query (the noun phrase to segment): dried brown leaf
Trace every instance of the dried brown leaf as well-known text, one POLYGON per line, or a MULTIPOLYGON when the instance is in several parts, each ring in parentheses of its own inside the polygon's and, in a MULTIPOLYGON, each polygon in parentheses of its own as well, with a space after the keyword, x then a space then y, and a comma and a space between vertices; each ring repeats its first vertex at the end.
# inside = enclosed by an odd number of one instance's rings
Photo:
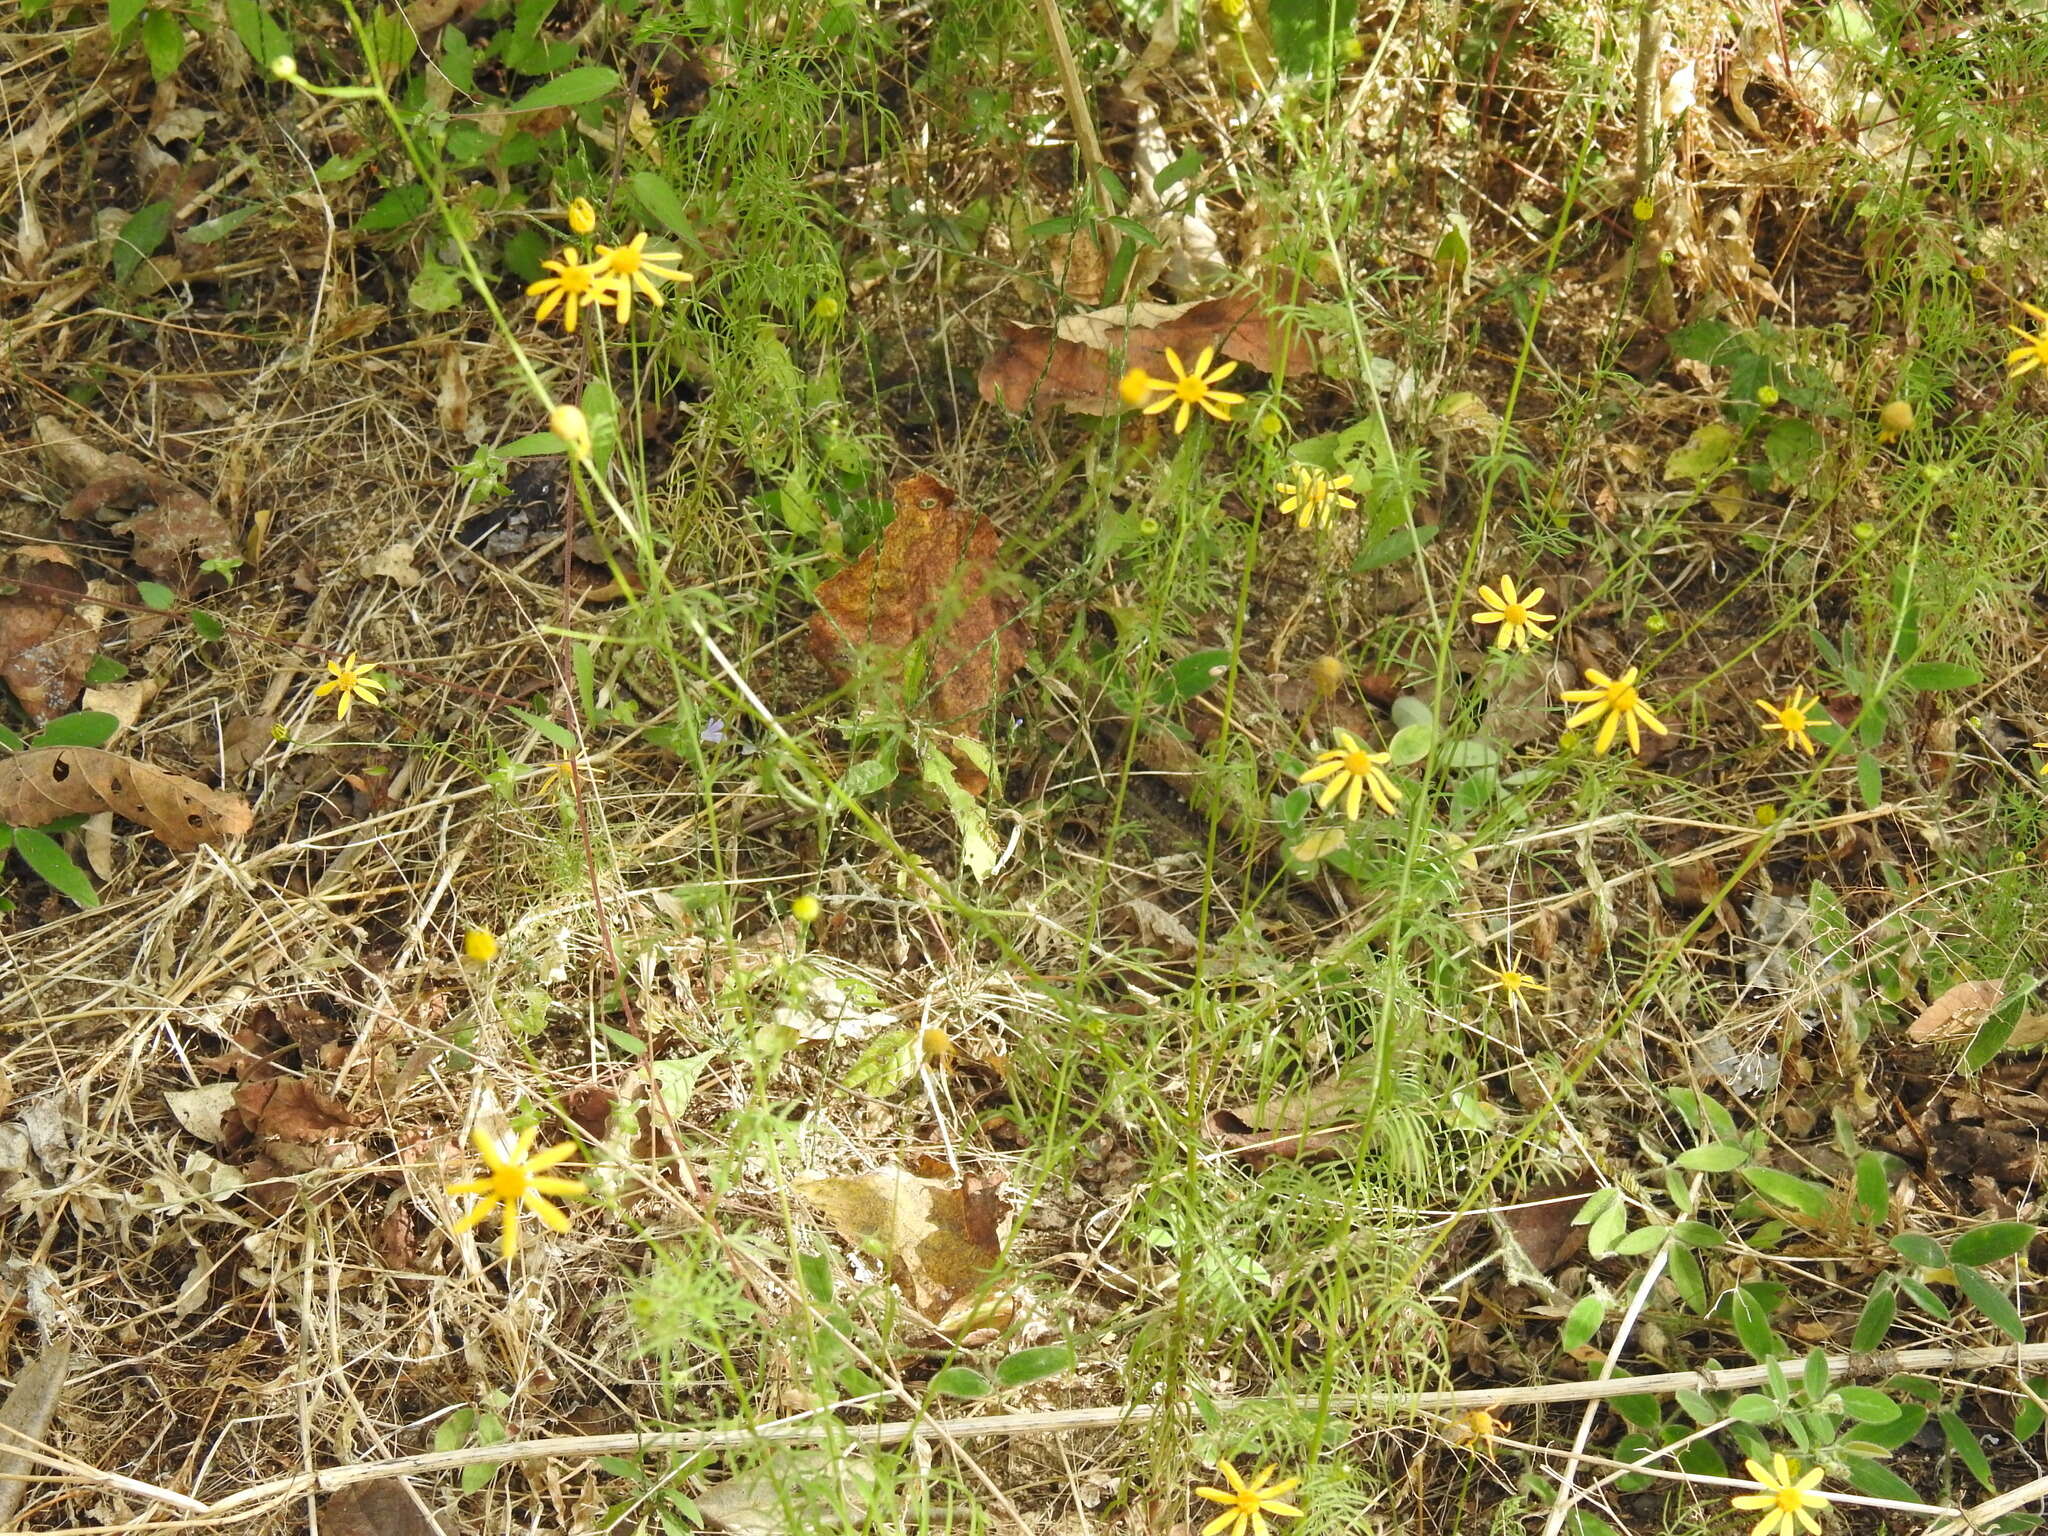
POLYGON ((167 476, 146 468, 124 468, 80 487, 66 506, 65 516, 75 519, 97 517, 108 510, 132 512, 128 519, 112 521, 111 527, 131 537, 135 561, 158 580, 186 590, 198 578, 201 561, 234 557, 238 552, 232 529, 206 498, 167 476))
MULTIPOLYGON (((1252 294, 1179 305, 1130 304, 1063 318, 1053 329, 1004 323, 1004 342, 984 364, 976 382, 983 398, 1015 412, 1060 406, 1072 413, 1106 415, 1125 409, 1115 386, 1128 367, 1163 376, 1170 374, 1164 354, 1171 348, 1191 368, 1204 348, 1263 372, 1274 372, 1277 327, 1261 311, 1261 300, 1252 294)), ((1288 374, 1306 374, 1315 364, 1308 341, 1297 332, 1287 341, 1286 366, 1288 374)))
POLYGON ((1928 1005, 1907 1029, 1907 1039, 1920 1044, 1969 1039, 2004 997, 2004 983, 1996 980, 1958 982, 1928 1005))
POLYGON ((22 1448, 44 1445, 68 1373, 70 1347, 58 1341, 20 1371, 4 1402, 0 1402, 0 1529, 13 1530, 13 1518, 31 1485, 26 1475, 43 1470, 21 1453, 22 1448))
POLYGON ((358 1121, 344 1105, 323 1090, 304 1079, 282 1078, 242 1083, 234 1091, 235 1112, 246 1129, 259 1139, 318 1144, 345 1138, 357 1128, 358 1121))
POLYGON ((885 1167, 857 1177, 818 1179, 799 1185, 798 1190, 847 1242, 881 1262, 918 1312, 945 1332, 955 1333, 979 1326, 1000 1326, 1015 1306, 997 1287, 1006 1212, 997 1181, 968 1176, 957 1187, 943 1180, 924 1178, 899 1167, 885 1167))
POLYGON ((1210 1137, 1255 1165, 1276 1157, 1312 1160, 1335 1154, 1338 1149, 1357 1138, 1354 1108, 1362 1093, 1359 1085, 1342 1079, 1329 1079, 1264 1101, 1219 1108, 1208 1115, 1205 1128, 1210 1137))
POLYGON ((938 723, 966 728, 999 697, 1022 660, 1023 646, 1014 626, 1020 606, 997 562, 1000 534, 988 518, 956 505, 956 493, 928 475, 918 475, 895 485, 896 516, 880 538, 850 566, 822 583, 817 594, 821 610, 810 619, 809 640, 812 651, 842 685, 857 676, 901 679, 911 667, 913 649, 921 651, 924 695, 905 702, 938 723))
POLYGON ((406 1479, 394 1477, 365 1482, 336 1492, 320 1508, 319 1529, 322 1536, 444 1536, 443 1528, 434 1518, 406 1479))
POLYGON ((181 852, 247 833, 254 819, 246 801, 237 795, 214 790, 189 777, 168 773, 120 754, 80 747, 34 749, 0 757, 0 825, 41 826, 68 814, 110 811, 149 828, 167 845, 181 852))
POLYGON ((30 717, 40 724, 76 707, 85 673, 97 651, 95 625, 81 610, 89 588, 67 553, 55 546, 37 545, 17 550, 10 573, 22 589, 0 598, 0 674, 30 717))

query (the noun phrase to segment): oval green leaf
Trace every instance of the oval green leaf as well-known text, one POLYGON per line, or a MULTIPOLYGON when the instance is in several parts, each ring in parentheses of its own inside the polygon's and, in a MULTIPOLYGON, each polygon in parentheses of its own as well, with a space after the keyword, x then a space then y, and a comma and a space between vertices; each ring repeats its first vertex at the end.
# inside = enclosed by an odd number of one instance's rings
POLYGON ((1019 1387, 1052 1377, 1073 1369, 1076 1362, 1073 1350, 1065 1344, 1024 1349, 1011 1354, 998 1364, 995 1374, 998 1384, 1005 1388, 1019 1387))
POLYGON ((581 66, 567 71, 537 86, 516 102, 509 110, 516 113, 579 105, 609 94, 617 89, 620 78, 615 70, 600 66, 581 66))
POLYGON ((930 1385, 933 1394, 968 1399, 983 1398, 992 1395, 994 1388, 983 1374, 969 1367, 953 1366, 940 1371, 932 1379, 930 1385))
POLYGON ((19 828, 14 831, 12 842, 15 849, 39 878, 84 910, 95 908, 101 903, 90 881, 58 844, 46 834, 33 828, 19 828))

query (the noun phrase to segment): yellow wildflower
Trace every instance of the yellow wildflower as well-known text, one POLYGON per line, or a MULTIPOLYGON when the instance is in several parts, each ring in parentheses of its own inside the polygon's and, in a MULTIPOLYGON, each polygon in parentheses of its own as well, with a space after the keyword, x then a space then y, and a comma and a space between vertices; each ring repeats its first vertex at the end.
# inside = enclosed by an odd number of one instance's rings
POLYGON ((1135 367, 1128 370, 1119 381, 1118 394, 1125 406, 1133 408, 1141 407, 1155 389, 1169 387, 1159 383, 1144 369, 1135 367))
POLYGON ((499 948, 495 935, 488 930, 480 927, 471 927, 465 933, 463 943, 464 956, 469 960, 481 964, 487 963, 496 958, 499 948))
POLYGON ((1611 678, 1596 669, 1586 669, 1585 677, 1593 687, 1564 691, 1563 697, 1567 702, 1586 703, 1587 707, 1566 720, 1568 730, 1601 718, 1602 724, 1594 746, 1597 754, 1605 754, 1612 746, 1619 728, 1625 725, 1631 752, 1641 751, 1640 729, 1645 726, 1660 734, 1669 735, 1669 731, 1642 699, 1636 685, 1639 669, 1632 667, 1618 678, 1611 678))
POLYGON ((1173 422, 1176 433, 1184 433, 1196 408, 1221 421, 1229 421, 1231 409, 1246 398, 1242 395, 1223 391, 1214 387, 1235 371, 1236 362, 1227 362, 1211 371, 1216 349, 1212 346, 1202 349, 1191 372, 1185 368, 1177 352, 1169 347, 1165 352, 1165 359, 1174 376, 1172 382, 1146 377, 1146 389, 1166 391, 1160 398, 1143 407, 1144 414, 1158 414, 1179 405, 1173 422))
POLYGON ((591 431, 586 415, 578 406, 571 404, 560 404, 551 409, 549 420, 550 430, 563 441, 568 457, 575 462, 587 464, 592 458, 594 449, 591 431))
POLYGON ((1269 1464, 1246 1483, 1229 1460, 1216 1463, 1229 1488, 1200 1487, 1195 1490, 1197 1496, 1225 1506, 1224 1511, 1202 1528, 1202 1536, 1216 1536, 1227 1532, 1229 1536, 1241 1536, 1248 1526, 1255 1536, 1267 1536, 1266 1516, 1294 1518, 1302 1516, 1302 1509, 1282 1501, 1285 1495, 1300 1485, 1299 1477, 1268 1483, 1276 1467, 1269 1464))
POLYGON ((555 274, 529 284, 526 291, 529 296, 545 295, 536 313, 536 321, 545 324, 558 305, 562 307, 564 331, 572 335, 576 331, 581 307, 588 305, 602 314, 602 305, 613 301, 620 283, 602 264, 581 262, 573 250, 565 249, 559 259, 543 259, 540 264, 555 274))
POLYGON ((1281 482, 1277 488, 1281 494, 1280 511, 1285 515, 1296 515, 1299 530, 1329 526, 1334 510, 1355 508, 1355 498, 1339 494, 1353 485, 1353 478, 1349 473, 1333 476, 1318 466, 1294 463, 1291 467, 1292 480, 1281 482))
POLYGON ((1404 795, 1381 767, 1392 760, 1390 752, 1372 753, 1346 731, 1339 729, 1335 733, 1339 747, 1318 754, 1315 764, 1300 774, 1298 782, 1305 785, 1326 781, 1317 804, 1326 810, 1342 795, 1347 820, 1356 820, 1360 815, 1364 795, 1369 791, 1376 805, 1386 814, 1396 814, 1396 804, 1404 795))
POLYGON ((692 273, 663 265, 677 259, 678 252, 646 250, 647 233, 642 231, 626 244, 619 246, 596 245, 597 269, 612 285, 605 302, 614 303, 619 321, 628 321, 635 290, 658 308, 665 300, 655 281, 685 283, 695 281, 692 273))
POLYGON ((1818 1536, 1822 1526, 1807 1511, 1829 1505, 1829 1496, 1814 1491, 1824 1475, 1824 1468, 1816 1467, 1800 1476, 1797 1461, 1789 1461, 1783 1454, 1774 1454, 1769 1470, 1751 1458, 1743 1463, 1750 1476, 1764 1489, 1763 1493, 1733 1497, 1730 1502, 1735 1509, 1765 1511, 1750 1536, 1793 1536, 1800 1526, 1811 1536, 1818 1536))
POLYGON ((1450 1437, 1454 1443, 1467 1446, 1490 1458, 1494 1453, 1491 1442, 1493 1438, 1508 1431, 1512 1427, 1508 1421, 1494 1417, 1488 1408, 1475 1408, 1463 1414, 1457 1415, 1451 1420, 1450 1437))
POLYGON ((1879 431, 1877 440, 1881 444, 1888 444, 1896 441, 1914 427, 1916 419, 1914 409, 1910 401, 1895 398, 1884 406, 1879 415, 1879 431))
POLYGON ((597 220, 594 208, 587 198, 579 197, 571 199, 566 211, 566 222, 572 233, 580 237, 590 235, 596 228, 597 220))
POLYGON ((822 906, 816 895, 802 894, 793 899, 790 909, 792 917, 801 924, 808 925, 816 921, 821 916, 822 906))
POLYGON ((503 1206, 500 1252, 507 1260, 518 1247, 518 1219, 523 1208, 531 1211, 544 1225, 557 1232, 569 1231, 568 1216, 546 1197, 551 1196, 579 1196, 587 1193, 581 1181, 548 1176, 543 1172, 575 1154, 575 1144, 565 1142, 538 1153, 532 1151, 539 1129, 529 1126, 510 1147, 480 1127, 473 1134, 473 1144, 489 1170, 487 1175, 447 1186, 449 1196, 476 1195, 481 1197, 473 1208, 453 1226, 456 1233, 467 1232, 481 1223, 494 1209, 503 1206))
POLYGON ((2048 364, 2048 312, 2031 304, 2022 302, 2020 307, 2045 327, 2042 331, 2031 333, 2016 326, 2007 327, 2022 339, 2025 344, 2010 351, 2006 360, 2009 376, 2015 378, 2048 364))
POLYGON ((336 696, 336 719, 345 721, 358 697, 373 707, 379 703, 379 696, 388 686, 372 674, 373 666, 359 662, 357 654, 351 651, 344 662, 327 661, 326 666, 330 679, 313 689, 316 697, 336 696))
POLYGON ((1495 649, 1514 648, 1524 653, 1528 652, 1530 640, 1544 641, 1551 637, 1543 625, 1555 622, 1556 616, 1536 611, 1547 590, 1539 585, 1525 594, 1518 594, 1514 578, 1503 575, 1498 590, 1482 583, 1478 595, 1488 608, 1473 615, 1473 623, 1500 625, 1494 644, 1495 649))
POLYGON ((1531 975, 1516 969, 1506 968, 1492 970, 1495 980, 1476 989, 1481 992, 1500 991, 1511 1009, 1518 1009, 1524 1006, 1524 994, 1547 992, 1547 986, 1539 982, 1531 975))
POLYGON ((542 765, 529 780, 529 789, 536 795, 553 791, 572 796, 577 790, 579 782, 586 787, 594 787, 594 781, 603 776, 602 772, 583 759, 574 757, 564 757, 542 765))
POLYGON ((1825 712, 1820 708, 1818 696, 1802 699, 1803 689, 1795 687, 1782 704, 1775 704, 1765 699, 1752 701, 1770 717, 1760 727, 1765 731, 1777 730, 1785 733, 1784 745, 1786 749, 1802 751, 1810 758, 1816 754, 1816 744, 1809 733, 1813 724, 1825 720, 1825 712))

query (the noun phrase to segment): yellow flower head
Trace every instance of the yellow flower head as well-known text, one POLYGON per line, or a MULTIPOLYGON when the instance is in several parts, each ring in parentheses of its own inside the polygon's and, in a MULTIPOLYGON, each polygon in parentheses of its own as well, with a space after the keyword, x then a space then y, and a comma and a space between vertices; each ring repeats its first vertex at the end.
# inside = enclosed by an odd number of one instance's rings
POLYGON ((528 781, 530 792, 537 794, 556 793, 573 797, 581 789, 594 788, 596 782, 604 773, 580 757, 564 757, 542 765, 528 781))
POLYGON ((2007 327, 2025 343, 2009 351, 2006 361, 2009 377, 2016 378, 2048 364, 2048 311, 2023 302, 2020 307, 2044 326, 2041 331, 2031 333, 2016 326, 2007 327))
POLYGON ((1914 427, 1916 420, 1914 409, 1910 401, 1903 399, 1894 399, 1886 404, 1879 413, 1878 443, 1883 444, 1894 442, 1914 427))
POLYGON ((596 228, 597 220, 594 208, 587 198, 579 196, 571 200, 566 211, 566 221, 571 232, 578 237, 590 235, 596 228))
POLYGON ((1403 792, 1382 769, 1391 759, 1391 753, 1372 753, 1350 734, 1339 728, 1335 733, 1339 747, 1320 753, 1313 764, 1298 777, 1301 784, 1325 783, 1317 804, 1326 810, 1342 795, 1347 820, 1356 820, 1361 813, 1363 797, 1369 792, 1377 806, 1388 815, 1396 814, 1396 802, 1403 798, 1403 792))
POLYGON ((1509 1422, 1495 1417, 1487 1408, 1476 1408, 1452 1418, 1449 1437, 1455 1443, 1467 1446, 1490 1458, 1494 1453, 1491 1441, 1511 1428, 1509 1422))
POLYGON ((563 441, 568 457, 578 463, 590 463, 594 450, 591 430, 586 415, 578 406, 571 404, 560 404, 551 409, 549 420, 550 430, 563 441))
POLYGON ((1145 376, 1148 391, 1165 391, 1161 398, 1143 406, 1144 414, 1158 414, 1178 405, 1174 421, 1175 433, 1184 433, 1196 408, 1221 421, 1229 421, 1232 407, 1246 399, 1243 395, 1223 391, 1214 387, 1235 371, 1236 362, 1227 362, 1211 371, 1216 349, 1212 346, 1202 350, 1192 371, 1185 368, 1177 352, 1169 347, 1165 353, 1165 359, 1174 376, 1170 382, 1145 376))
POLYGON ((529 284, 526 291, 529 296, 544 296, 536 312, 536 322, 545 323, 559 305, 562 310, 564 331, 571 334, 576 331, 581 308, 587 305, 601 313, 603 304, 613 302, 619 281, 600 264, 581 262, 574 251, 565 249, 559 259, 543 259, 540 264, 554 274, 529 284))
POLYGON ((1810 1536, 1819 1536, 1821 1526, 1808 1511, 1829 1505, 1829 1496, 1814 1491, 1824 1475, 1824 1468, 1816 1467, 1800 1476, 1797 1462, 1774 1453, 1769 1470, 1751 1458, 1743 1463, 1749 1475, 1763 1488, 1763 1493, 1733 1497, 1730 1502, 1735 1509, 1765 1511, 1750 1536, 1795 1536, 1800 1527, 1810 1536))
POLYGON ((676 260, 678 252, 646 250, 647 233, 643 230, 623 246, 596 245, 596 269, 613 284, 607 301, 614 303, 619 321, 629 320, 633 295, 635 291, 657 307, 665 301, 654 281, 684 283, 695 281, 692 273, 665 265, 676 260))
POLYGON ((1224 1511, 1202 1528, 1202 1536, 1241 1536, 1248 1526, 1255 1536, 1268 1536, 1267 1516, 1297 1518, 1304 1513, 1300 1508, 1282 1501, 1284 1496, 1300 1485, 1300 1478, 1290 1478, 1277 1482, 1268 1482, 1276 1468, 1270 1464, 1262 1469, 1248 1482, 1239 1475, 1229 1460, 1216 1463, 1229 1488, 1198 1487, 1195 1491, 1197 1496, 1225 1506, 1224 1511))
POLYGON ((1135 367, 1128 370, 1118 382, 1118 395, 1124 405, 1131 408, 1141 407, 1156 388, 1168 387, 1158 383, 1145 369, 1135 367))
POLYGON ((480 927, 471 927, 465 933, 463 943, 464 955, 468 960, 484 965, 496 958, 499 948, 495 935, 488 930, 480 927))
POLYGON ((1775 704, 1765 699, 1752 701, 1770 717, 1761 724, 1762 731, 1783 731, 1785 749, 1803 751, 1809 758, 1816 755, 1816 745, 1809 732, 1812 725, 1826 719, 1825 712, 1820 708, 1818 696, 1803 698, 1803 690, 1795 687, 1782 704, 1775 704))
POLYGON ((532 1152, 539 1128, 530 1126, 511 1147, 480 1127, 473 1132, 472 1142, 489 1171, 485 1176, 448 1185, 449 1196, 474 1195, 482 1197, 452 1228, 459 1234, 478 1226, 495 1208, 503 1207, 500 1253, 509 1260, 518 1247, 518 1219, 523 1208, 531 1211, 544 1225, 557 1232, 569 1231, 568 1216, 546 1197, 550 1196, 573 1197, 587 1193, 581 1181, 549 1176, 543 1172, 575 1154, 575 1144, 565 1142, 538 1153, 532 1152))
POLYGON ((315 697, 336 695, 336 718, 345 722, 358 696, 371 706, 376 706, 387 685, 373 675, 373 665, 360 663, 356 653, 350 652, 344 662, 327 661, 326 666, 330 679, 314 688, 315 697))
POLYGON ((1518 1009, 1524 1006, 1524 994, 1547 992, 1547 987, 1528 973, 1510 968, 1493 970, 1495 980, 1476 989, 1481 992, 1500 991, 1511 1009, 1518 1009))
POLYGON ((1644 702, 1637 688, 1638 668, 1631 667, 1617 679, 1596 670, 1587 668, 1584 675, 1592 687, 1565 691, 1562 696, 1567 702, 1584 703, 1588 706, 1566 720, 1567 731, 1600 718, 1602 722, 1595 744, 1596 754, 1604 754, 1611 748, 1619 728, 1625 725, 1631 752, 1641 753, 1640 730, 1644 726, 1662 735, 1672 734, 1644 702))
POLYGON ((1518 594, 1514 577, 1502 576, 1497 589, 1481 584, 1478 595, 1487 608, 1473 615, 1473 623, 1500 625, 1494 644, 1495 649, 1514 648, 1524 653, 1528 652, 1530 640, 1545 641, 1550 635, 1543 626, 1555 622, 1555 615, 1535 611, 1545 595, 1546 588, 1536 587, 1525 594, 1518 594))
POLYGON ((815 922, 822 915, 822 904, 816 896, 807 893, 797 896, 791 903, 790 911, 795 920, 801 924, 808 925, 815 922))
POLYGON ((1356 500, 1340 493, 1353 485, 1353 477, 1349 473, 1333 476, 1319 466, 1295 463, 1291 468, 1291 479, 1281 482, 1277 488, 1281 495, 1280 510, 1282 514, 1296 516, 1299 530, 1329 526, 1335 510, 1355 508, 1356 500))

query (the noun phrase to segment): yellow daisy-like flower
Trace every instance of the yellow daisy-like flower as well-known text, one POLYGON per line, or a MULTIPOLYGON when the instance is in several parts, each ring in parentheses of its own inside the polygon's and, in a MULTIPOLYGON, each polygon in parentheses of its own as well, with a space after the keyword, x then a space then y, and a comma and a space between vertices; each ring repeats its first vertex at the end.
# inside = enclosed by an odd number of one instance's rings
POLYGON ((1664 735, 1672 734, 1643 700, 1636 685, 1639 669, 1632 667, 1618 678, 1611 678, 1596 669, 1586 669, 1585 677, 1593 687, 1563 691, 1564 700, 1589 706, 1566 720, 1567 730, 1600 718, 1602 723, 1595 745, 1595 754, 1604 754, 1611 748, 1619 728, 1625 725, 1631 752, 1641 753, 1641 726, 1664 735))
POLYGON ((1239 1475, 1229 1460, 1216 1463, 1229 1488, 1198 1487, 1195 1491, 1197 1496, 1225 1506, 1224 1511, 1202 1528, 1202 1536, 1241 1536, 1248 1526, 1255 1536, 1268 1536, 1267 1516, 1298 1518, 1304 1513, 1301 1509, 1283 1501, 1284 1496, 1300 1485, 1299 1477, 1268 1482, 1276 1468, 1270 1464, 1263 1468, 1248 1482, 1239 1475))
POLYGON ((2031 304, 2022 302, 2020 306, 2027 314, 2044 325, 2040 332, 2029 332, 2016 326, 2007 327, 2026 344, 2009 351, 2006 360, 2009 377, 2016 378, 2036 369, 2048 365, 2048 312, 2031 304))
POLYGON ((1518 594, 1514 577, 1502 576, 1497 589, 1482 583, 1478 595, 1488 608, 1473 615, 1473 623, 1500 625, 1494 644, 1495 649, 1514 648, 1524 653, 1528 652, 1530 640, 1546 641, 1550 633, 1542 626, 1556 622, 1556 616, 1536 611, 1547 590, 1539 585, 1525 594, 1518 594))
POLYGON ((596 269, 613 284, 607 301, 615 305, 618 318, 622 323, 629 319, 635 290, 652 305, 660 306, 665 299, 654 281, 684 283, 695 281, 692 273, 665 265, 679 258, 676 252, 646 249, 647 233, 643 230, 622 246, 596 245, 596 269))
POLYGON ((542 765, 528 780, 529 792, 536 794, 555 793, 572 796, 578 791, 579 783, 586 788, 594 787, 595 781, 603 776, 603 771, 595 767, 582 758, 564 757, 542 765))
POLYGON ((581 196, 571 199, 566 212, 566 221, 571 232, 579 237, 591 234, 596 229, 597 219, 595 209, 588 199, 581 196))
POLYGON ((1802 699, 1803 689, 1795 687, 1782 704, 1775 704, 1765 699, 1752 701, 1770 717, 1760 725, 1765 732, 1776 730, 1785 733, 1784 745, 1788 751, 1802 751, 1809 757, 1816 756, 1816 745, 1809 732, 1812 725, 1825 720, 1827 714, 1820 708, 1818 696, 1802 699))
POLYGON ((1761 1510, 1765 1512, 1752 1531, 1751 1536, 1794 1536, 1800 1527, 1810 1536, 1818 1536, 1821 1526, 1808 1511, 1829 1505, 1829 1496, 1814 1491, 1824 1475, 1824 1468, 1815 1467, 1800 1476, 1798 1462, 1774 1453, 1769 1470, 1753 1459, 1745 1459, 1746 1472, 1765 1490, 1758 1494, 1732 1497, 1732 1507, 1743 1510, 1761 1510))
POLYGON ((544 296, 536 312, 536 321, 544 324, 560 305, 564 330, 571 335, 576 331, 581 310, 586 304, 601 314, 603 304, 613 302, 620 283, 601 263, 583 263, 573 250, 565 249, 559 259, 543 259, 540 264, 555 275, 528 284, 527 296, 544 296))
POLYGON ((1488 1408, 1476 1408, 1452 1418, 1449 1436, 1454 1443, 1466 1446, 1489 1458, 1495 1455, 1491 1440, 1512 1428, 1508 1421, 1494 1417, 1488 1408))
POLYGON ((1518 1009, 1525 1006, 1524 994, 1548 991, 1547 986, 1539 982, 1531 974, 1507 967, 1491 971, 1496 980, 1476 988, 1481 992, 1500 991, 1511 1009, 1518 1009))
POLYGON ((1388 815, 1396 814, 1396 802, 1403 798, 1403 792, 1382 769, 1391 759, 1391 753, 1373 753, 1347 732, 1339 728, 1335 733, 1339 747, 1320 753, 1312 766, 1299 775, 1299 784, 1325 783, 1317 804, 1326 809, 1343 796, 1346 819, 1355 821, 1360 815, 1364 795, 1369 791, 1376 805, 1388 815))
POLYGON ((471 927, 465 933, 463 941, 463 953, 468 960, 480 964, 486 964, 495 959, 499 951, 498 939, 491 931, 480 927, 471 927))
POLYGON ((1328 526, 1335 510, 1356 508, 1356 500, 1340 493, 1353 485, 1353 478, 1349 473, 1333 476, 1318 466, 1294 463, 1291 467, 1291 479, 1280 483, 1277 488, 1283 498, 1279 504, 1282 515, 1296 515, 1299 530, 1328 526))
POLYGON ((371 706, 375 706, 387 685, 373 675, 373 665, 360 663, 357 654, 351 651, 344 662, 327 661, 326 667, 330 676, 328 681, 313 689, 316 697, 336 696, 336 719, 345 721, 358 697, 371 706))
POLYGON ((1196 408, 1221 421, 1229 421, 1232 407, 1244 402, 1245 396, 1214 388, 1233 372, 1237 363, 1227 362, 1211 371, 1216 349, 1211 345, 1202 350, 1192 371, 1185 368, 1177 352, 1168 347, 1164 357, 1175 378, 1169 381, 1146 377, 1147 390, 1164 390, 1162 397, 1142 407, 1145 414, 1158 414, 1178 405, 1173 425, 1176 433, 1184 433, 1196 408))
POLYGON ((509 1260, 518 1248, 518 1219, 523 1209, 530 1210, 545 1225, 556 1232, 569 1231, 569 1217, 546 1197, 574 1197, 588 1193, 580 1181, 546 1175, 543 1171, 573 1156, 577 1147, 568 1141, 537 1153, 532 1152, 539 1128, 529 1126, 510 1147, 480 1127, 473 1132, 473 1144, 490 1172, 485 1176, 448 1185, 449 1196, 474 1195, 481 1197, 473 1208, 452 1227, 456 1234, 468 1231, 480 1224, 494 1209, 503 1206, 500 1254, 509 1260))

